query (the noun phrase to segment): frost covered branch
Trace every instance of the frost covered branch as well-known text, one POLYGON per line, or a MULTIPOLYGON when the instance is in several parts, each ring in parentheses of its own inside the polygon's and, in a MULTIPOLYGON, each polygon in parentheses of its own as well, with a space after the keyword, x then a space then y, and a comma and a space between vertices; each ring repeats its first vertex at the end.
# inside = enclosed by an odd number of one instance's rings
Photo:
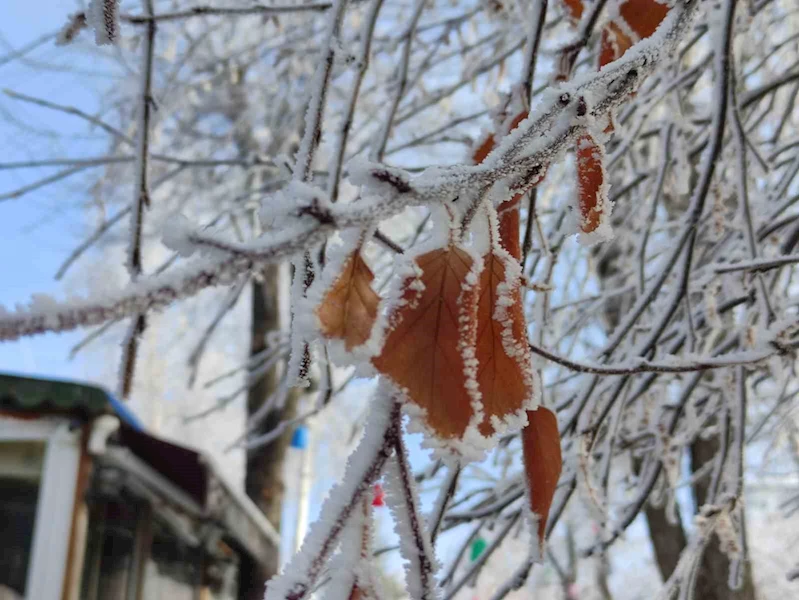
POLYGON ((310 594, 327 560, 334 550, 340 535, 365 494, 380 475, 384 465, 394 451, 397 439, 400 434, 400 406, 386 390, 378 391, 373 401, 375 406, 366 425, 363 438, 349 460, 343 482, 336 487, 323 507, 321 517, 312 527, 299 553, 293 557, 281 576, 271 581, 267 587, 266 600, 300 600, 310 594))
POLYGON ((254 4, 239 7, 233 6, 225 7, 209 5, 199 5, 178 11, 153 14, 147 13, 140 15, 122 15, 120 19, 135 24, 145 24, 155 21, 167 21, 182 20, 193 17, 210 16, 236 16, 259 15, 270 16, 290 13, 313 12, 322 12, 331 8, 332 4, 323 2, 319 3, 276 5, 254 4))
POLYGON ((554 354, 544 349, 531 344, 530 348, 536 354, 576 372, 603 375, 630 375, 640 373, 686 373, 690 372, 724 368, 739 365, 755 364, 766 360, 778 353, 781 349, 773 348, 757 351, 723 355, 714 359, 699 359, 695 362, 688 361, 684 362, 675 361, 651 362, 645 359, 639 359, 629 365, 597 364, 591 364, 576 362, 554 354))

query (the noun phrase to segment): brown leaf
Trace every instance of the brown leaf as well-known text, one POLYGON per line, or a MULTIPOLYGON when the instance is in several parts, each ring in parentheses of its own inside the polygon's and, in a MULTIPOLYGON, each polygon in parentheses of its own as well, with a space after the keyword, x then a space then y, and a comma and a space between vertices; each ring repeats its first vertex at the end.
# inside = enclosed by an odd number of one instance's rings
MULTIPOLYGON (((520 205, 523 194, 521 193, 513 196, 512 198, 501 203, 497 209, 499 223, 500 245, 504 249, 513 257, 517 260, 521 261, 520 228, 520 205)), ((543 180, 546 175, 546 168, 542 173, 536 176, 533 180, 529 182, 529 186, 533 187, 539 184, 543 180)))
MULTIPOLYGON (((668 13, 669 7, 655 0, 626 0, 620 5, 618 19, 624 20, 628 27, 624 27, 616 21, 610 21, 603 27, 600 44, 599 69, 621 57, 632 47, 635 40, 625 32, 631 31, 642 40, 652 35, 668 13)), ((584 233, 594 232, 601 222, 601 217, 607 205, 602 195, 605 174, 601 159, 601 150, 590 137, 586 136, 578 141, 577 159, 578 163, 578 183, 580 198, 581 228, 584 233)), ((609 133, 615 129, 611 117, 604 132, 609 133)))
MULTIPOLYGON (((499 229, 501 245, 509 254, 520 261, 521 256, 521 249, 519 237, 520 222, 519 207, 523 194, 516 194, 512 198, 501 203, 497 210, 499 221, 499 229)), ((472 157, 475 164, 480 164, 495 147, 495 139, 492 134, 483 142, 474 153, 472 157)), ((529 115, 528 111, 522 111, 513 118, 507 126, 507 131, 511 132, 529 115)), ((541 182, 546 174, 546 170, 529 183, 531 187, 541 182)))
MULTIPOLYGON (((513 257, 492 251, 484 259, 485 263, 480 278, 480 295, 477 313, 477 333, 476 356, 478 360, 478 370, 477 379, 484 411, 484 419, 479 426, 479 431, 488 438, 496 432, 490 418, 494 415, 500 419, 519 414, 532 399, 534 394, 531 359, 522 307, 518 266, 513 257), (511 301, 499 306, 502 299, 511 301)), ((518 247, 518 221, 515 236, 518 247)))
MULTIPOLYGON (((464 284, 474 262, 468 253, 454 246, 430 252, 417 259, 424 291, 420 292, 412 284, 417 278, 410 278, 404 282, 402 301, 393 317, 394 325, 385 342, 383 353, 372 361, 375 367, 406 389, 410 401, 427 410, 427 425, 441 438, 461 438, 474 416, 473 397, 468 390, 467 365, 462 352, 463 347, 475 347, 477 383, 484 412, 478 431, 487 438, 495 433, 491 417, 502 419, 519 414, 534 395, 532 370, 522 307, 518 267, 509 261, 520 259, 519 224, 519 206, 522 193, 500 204, 499 229, 501 246, 508 254, 491 251, 484 259, 485 264, 476 289, 464 284), (511 301, 497 311, 500 296, 511 301)), ((487 136, 471 155, 475 164, 483 162, 496 145, 496 135, 487 136)), ((499 127, 500 134, 512 131, 529 115, 523 110, 499 127)), ((534 185, 543 179, 543 175, 530 182, 534 185)))
POLYGON ((600 68, 614 61, 619 58, 633 45, 633 41, 615 22, 611 21, 605 25, 602 31, 600 47, 599 64, 600 68))
POLYGON ((669 9, 667 5, 655 0, 627 0, 619 6, 619 12, 621 16, 635 33, 642 39, 647 38, 653 34, 668 13, 669 9))
POLYGON ((624 31, 631 31, 640 39, 645 39, 651 36, 656 30, 668 13, 669 7, 655 0, 627 0, 619 6, 619 18, 626 22, 627 27, 620 25, 618 21, 611 21, 603 27, 600 51, 599 68, 621 57, 636 41, 624 31))
POLYGON ((500 204, 497 210, 499 225, 500 245, 514 258, 519 261, 521 257, 520 232, 520 215, 519 211, 522 194, 517 194, 512 198, 500 204))
POLYGON ((541 405, 537 410, 527 412, 528 424, 522 431, 523 458, 531 508, 532 512, 538 516, 538 538, 539 550, 543 555, 547 519, 562 468, 561 447, 557 419, 554 413, 541 405))
MULTIPOLYGON (((490 417, 495 416, 501 419, 519 413, 533 396, 530 353, 526 343, 527 339, 525 321, 522 309, 519 272, 509 276, 508 256, 502 256, 492 251, 484 259, 484 267, 480 277, 480 293, 477 312, 477 338, 476 355, 478 362, 478 383, 485 416, 479 427, 480 433, 488 437, 495 432, 490 417), (503 320, 494 319, 500 292, 499 285, 507 287, 501 292, 511 299, 512 305, 502 308, 503 320), (503 331, 507 338, 503 343, 503 331)), ((520 215, 519 211, 522 194, 518 194, 502 203, 497 211, 500 246, 516 261, 521 259, 520 229, 520 215)), ((494 138, 490 137, 491 147, 480 146, 484 153, 476 152, 473 158, 477 163, 481 162, 493 148, 494 138)), ((524 111, 514 117, 506 129, 512 132, 529 114, 524 111)))
POLYGON ((374 275, 364 260, 358 248, 345 261, 337 278, 325 294, 316 310, 322 334, 327 338, 344 340, 347 352, 369 340, 377 314, 380 299, 371 286, 374 275))
POLYGON ((590 135, 584 135, 577 140, 577 161, 580 225, 581 231, 588 233, 595 231, 602 222, 603 215, 607 209, 608 202, 606 198, 605 173, 603 162, 603 151, 590 135))
POLYGON ((414 260, 421 274, 406 278, 402 286, 402 298, 391 317, 391 325, 381 354, 373 359, 374 366, 400 387, 405 389, 409 401, 426 411, 425 423, 438 437, 446 439, 462 438, 474 414, 473 395, 468 389, 467 371, 474 370, 474 366, 467 363, 464 348, 473 348, 476 336, 477 282, 468 282, 475 263, 468 252, 451 243, 448 247, 429 251, 414 260))
POLYGON ((508 128, 508 132, 513 131, 521 122, 528 117, 528 111, 522 111, 514 117, 510 124, 508 128))
POLYGON ((578 21, 581 17, 584 9, 583 4, 583 0, 563 0, 564 5, 565 4, 571 18, 578 21))
POLYGON ((353 584, 348 600, 361 600, 362 596, 362 594, 360 588, 357 584, 353 584))
POLYGON ((495 146, 495 141, 493 133, 487 137, 477 148, 472 155, 472 159, 475 164, 478 164, 482 163, 495 146))

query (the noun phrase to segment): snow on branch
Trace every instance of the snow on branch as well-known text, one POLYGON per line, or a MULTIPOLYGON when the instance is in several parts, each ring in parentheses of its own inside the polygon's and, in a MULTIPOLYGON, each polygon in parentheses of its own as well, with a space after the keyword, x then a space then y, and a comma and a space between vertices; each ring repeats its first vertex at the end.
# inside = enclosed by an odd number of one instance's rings
POLYGON ((283 574, 270 581, 267 586, 266 600, 300 600, 308 597, 352 516, 358 510, 361 500, 371 489, 372 484, 380 475, 386 462, 395 450, 397 441, 401 433, 400 405, 395 401, 393 391, 385 385, 380 385, 373 398, 369 418, 365 425, 363 437, 348 461, 343 480, 334 487, 322 508, 320 517, 312 526, 300 550, 285 567, 283 574))
POLYGON ((508 192, 495 198, 498 203, 516 193, 525 191, 579 136, 589 131, 595 120, 605 118, 635 92, 649 73, 674 50, 693 21, 699 0, 686 0, 671 11, 654 36, 640 42, 619 60, 615 61, 596 74, 582 77, 552 88, 546 92, 539 107, 499 144, 480 165, 430 168, 414 179, 402 171, 360 162, 351 172, 354 182, 365 186, 367 190, 385 197, 413 196, 416 203, 445 202, 455 200, 463 203, 459 196, 471 188, 488 189, 501 179, 508 192))
MULTIPOLYGON (((364 201, 350 207, 330 207, 322 191, 305 196, 309 201, 300 201, 296 216, 311 216, 318 223, 276 236, 281 239, 241 245, 198 234, 186 240, 191 247, 217 251, 226 258, 195 268, 195 274, 180 273, 164 285, 157 279, 129 291, 115 294, 114 300, 94 304, 88 301, 59 307, 51 302, 47 311, 39 312, 36 305, 17 316, 0 316, 0 340, 50 331, 64 331, 130 315, 133 307, 162 308, 172 301, 195 293, 206 287, 230 282, 232 277, 248 271, 257 263, 277 261, 308 249, 321 242, 330 230, 364 226, 398 213, 411 205, 446 203, 459 196, 464 189, 490 187, 502 178, 511 191, 524 190, 532 172, 536 173, 573 143, 587 126, 586 117, 598 118, 619 105, 639 86, 644 75, 654 69, 657 61, 672 50, 691 22, 698 0, 688 0, 677 7, 652 38, 641 42, 624 57, 597 73, 556 87, 546 94, 545 103, 495 149, 481 165, 429 169, 415 178, 397 169, 366 163, 353 164, 350 174, 354 182, 362 184, 371 195, 364 201), (587 108, 585 98, 593 100, 587 108), (216 268, 220 273, 208 273, 216 268)), ((306 168, 311 147, 307 141, 305 151, 301 152, 299 173, 306 168)), ((311 133, 319 110, 309 110, 311 133)))
MULTIPOLYGON (((303 126, 304 130, 293 166, 293 182, 300 185, 311 180, 313 161, 320 143, 324 112, 327 104, 329 87, 333 71, 337 49, 340 45, 341 27, 349 0, 336 0, 330 18, 323 47, 324 56, 316 68, 312 82, 303 126)), ((311 360, 309 345, 297 323, 297 312, 316 276, 315 267, 310 254, 310 248, 306 248, 302 258, 293 263, 292 304, 291 353, 288 368, 290 380, 300 385, 307 384, 311 360)), ((333 199, 325 197, 326 202, 333 199)))
POLYGON ((309 12, 322 12, 331 8, 332 3, 321 2, 317 3, 279 5, 254 3, 246 6, 225 6, 199 5, 182 10, 160 13, 151 15, 147 14, 139 15, 122 15, 120 19, 135 24, 143 24, 155 21, 170 21, 183 20, 194 17, 213 16, 238 16, 261 15, 265 16, 309 12))
POLYGON ((630 361, 628 365, 618 364, 590 364, 578 362, 556 355, 531 343, 530 348, 536 354, 576 372, 603 375, 628 375, 640 373, 684 373, 707 370, 727 368, 738 365, 753 365, 764 361, 784 350, 775 345, 769 348, 758 350, 727 354, 713 358, 697 357, 695 361, 674 359, 654 362, 641 358, 630 361))
POLYGON ((86 20, 88 24, 95 32, 95 40, 98 45, 109 45, 117 43, 119 36, 120 25, 119 24, 119 0, 91 0, 86 14, 86 20))
MULTIPOLYGON (((134 165, 135 181, 131 215, 130 238, 127 257, 127 267, 132 281, 135 282, 143 274, 142 253, 142 234, 145 208, 150 206, 149 177, 149 149, 151 118, 154 102, 152 87, 155 34, 155 24, 151 22, 148 26, 141 69, 140 96, 138 111, 136 160, 134 165)), ((119 392, 122 398, 128 398, 132 387, 139 343, 146 328, 146 313, 138 313, 133 317, 122 345, 122 354, 119 392)), ((144 9, 151 15, 153 9, 152 0, 143 0, 144 9)), ((104 13, 107 29, 109 16, 104 13)), ((117 4, 113 1, 104 4, 117 4)))
POLYGON ((395 453, 388 463, 385 477, 387 496, 399 538, 401 554, 408 563, 406 570, 406 588, 412 600, 435 600, 439 597, 437 580, 435 575, 439 565, 434 553, 430 538, 420 513, 419 501, 409 464, 407 453, 402 437, 398 436, 395 441, 395 453))
POLYGON ((245 259, 232 258, 221 261, 202 260, 161 276, 150 276, 132 284, 117 293, 97 294, 87 299, 58 302, 53 298, 43 295, 35 296, 27 307, 19 307, 12 313, 3 309, 0 313, 0 340, 5 341, 38 334, 69 331, 81 327, 97 325, 153 310, 162 310, 177 300, 191 296, 208 287, 222 285, 230 285, 242 273, 252 270, 253 262, 245 259))

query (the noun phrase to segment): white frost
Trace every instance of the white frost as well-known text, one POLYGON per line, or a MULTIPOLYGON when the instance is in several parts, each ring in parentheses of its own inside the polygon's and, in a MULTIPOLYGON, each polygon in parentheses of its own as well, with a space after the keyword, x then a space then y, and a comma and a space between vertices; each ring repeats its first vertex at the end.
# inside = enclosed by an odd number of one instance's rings
POLYGON ((116 43, 119 37, 119 0, 90 0, 86 15, 87 23, 95 32, 96 45, 110 45, 116 43))
POLYGON ((374 395, 362 438, 356 449, 349 458, 342 481, 334 486, 322 507, 319 518, 312 524, 299 552, 289 561, 282 574, 270 581, 267 587, 266 600, 283 600, 295 590, 308 590, 313 586, 327 559, 334 549, 336 540, 349 522, 355 511, 359 510, 358 503, 371 488, 370 471, 378 461, 384 445, 385 435, 391 424, 394 391, 380 383, 374 395))

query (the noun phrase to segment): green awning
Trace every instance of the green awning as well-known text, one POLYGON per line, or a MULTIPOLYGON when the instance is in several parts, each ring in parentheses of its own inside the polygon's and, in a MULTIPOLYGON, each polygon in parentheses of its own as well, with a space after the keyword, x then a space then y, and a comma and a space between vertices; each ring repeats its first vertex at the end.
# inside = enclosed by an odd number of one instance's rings
POLYGON ((101 414, 113 412, 109 404, 109 397, 105 390, 95 386, 70 382, 31 378, 0 373, 0 410, 31 413, 44 413, 48 412, 71 413, 86 417, 94 417, 101 414))

